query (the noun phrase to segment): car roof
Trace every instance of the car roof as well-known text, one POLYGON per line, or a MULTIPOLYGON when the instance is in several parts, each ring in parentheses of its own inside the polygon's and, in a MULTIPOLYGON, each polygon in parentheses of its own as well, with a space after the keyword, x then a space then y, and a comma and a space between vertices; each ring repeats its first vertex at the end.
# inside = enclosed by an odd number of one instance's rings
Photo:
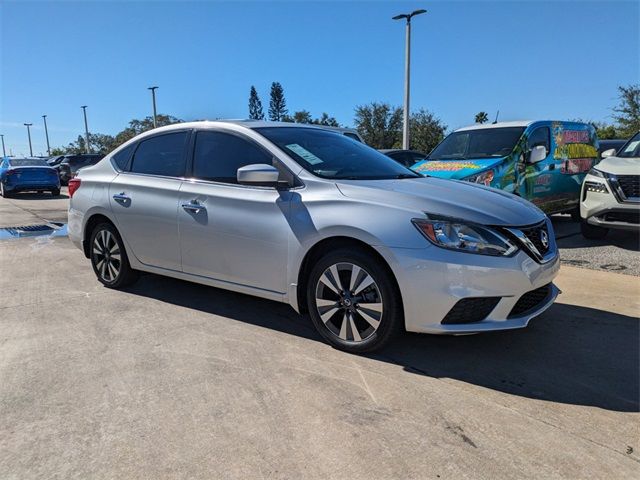
POLYGON ((189 122, 178 123, 146 131, 145 133, 178 130, 183 129, 221 125, 238 125, 246 128, 253 129, 268 127, 284 127, 309 128, 327 130, 329 127, 318 125, 287 122, 279 122, 259 120, 243 119, 232 119, 228 120, 208 120, 189 122))
POLYGON ((522 121, 517 121, 501 122, 489 124, 477 124, 464 127, 460 128, 454 131, 461 131, 474 130, 495 128, 518 127, 527 127, 535 121, 527 120, 520 120, 522 121))
POLYGON ((409 149, 381 149, 378 151, 385 154, 401 152, 414 153, 422 155, 427 155, 423 153, 423 152, 415 150, 409 149))

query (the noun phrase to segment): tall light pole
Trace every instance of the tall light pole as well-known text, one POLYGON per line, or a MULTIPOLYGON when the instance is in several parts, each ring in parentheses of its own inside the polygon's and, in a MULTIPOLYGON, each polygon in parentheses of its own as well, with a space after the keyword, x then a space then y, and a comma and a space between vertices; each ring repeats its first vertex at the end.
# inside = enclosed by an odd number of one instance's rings
POLYGON ((50 145, 49 141, 48 132, 47 123, 46 119, 47 115, 42 115, 42 116, 44 123, 45 132, 47 145, 47 150, 49 157, 51 154, 50 145))
POLYGON ((30 131, 30 126, 34 125, 31 123, 24 123, 24 124, 27 128, 28 133, 28 137, 30 152, 30 156, 33 157, 32 146, 30 131))
POLYGON ((155 90, 159 88, 158 86, 151 86, 153 87, 148 87, 148 90, 151 90, 152 95, 153 111, 153 124, 154 128, 157 128, 157 118, 156 103, 156 99, 155 90))
POLYGON ((411 20, 414 16, 425 13, 427 11, 423 9, 413 11, 409 14, 400 14, 391 18, 395 20, 406 19, 405 71, 404 101, 403 124, 403 149, 409 149, 410 138, 409 131, 409 126, 410 90, 410 51, 411 29, 411 20))
POLYGON ((4 139, 4 135, 2 134, 0 134, 1 142, 2 140, 2 145, 3 157, 6 157, 6 153, 4 139))
POLYGON ((89 141, 89 134, 87 118, 86 110, 87 106, 85 105, 80 107, 83 109, 85 128, 86 153, 91 153, 91 151, 89 141))

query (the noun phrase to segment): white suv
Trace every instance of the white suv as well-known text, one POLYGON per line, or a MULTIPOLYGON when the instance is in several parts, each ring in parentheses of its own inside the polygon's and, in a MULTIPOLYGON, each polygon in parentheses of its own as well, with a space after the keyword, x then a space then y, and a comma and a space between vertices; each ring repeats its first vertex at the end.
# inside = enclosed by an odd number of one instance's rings
POLYGON ((596 167, 592 168, 584 180, 582 187, 580 209, 582 234, 585 238, 594 239, 600 239, 605 237, 610 229, 619 229, 640 231, 640 131, 620 149, 619 153, 612 149, 602 153, 603 160, 596 167))

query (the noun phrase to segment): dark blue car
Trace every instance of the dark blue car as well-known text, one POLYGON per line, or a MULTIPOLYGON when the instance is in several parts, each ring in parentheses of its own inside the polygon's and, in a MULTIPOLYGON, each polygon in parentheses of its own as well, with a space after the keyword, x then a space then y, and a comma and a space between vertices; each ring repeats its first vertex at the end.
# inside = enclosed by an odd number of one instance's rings
POLYGON ((11 194, 26 191, 48 191, 55 195, 60 195, 60 180, 57 171, 46 163, 46 159, 24 158, 21 159, 4 157, 0 163, 0 194, 4 197, 10 196, 11 194))

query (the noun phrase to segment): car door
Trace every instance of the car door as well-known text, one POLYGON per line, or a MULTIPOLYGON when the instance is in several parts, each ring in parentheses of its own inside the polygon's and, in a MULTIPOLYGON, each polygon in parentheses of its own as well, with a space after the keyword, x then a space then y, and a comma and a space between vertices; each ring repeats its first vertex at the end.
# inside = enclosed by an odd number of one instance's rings
POLYGON ((519 161, 519 173, 518 190, 521 196, 532 202, 545 211, 553 207, 553 203, 558 200, 555 196, 556 179, 559 172, 553 154, 553 150, 551 147, 550 127, 546 126, 540 126, 535 128, 525 136, 525 145, 524 152, 519 161), (530 154, 533 148, 540 145, 545 147, 546 151, 546 156, 543 160, 536 163, 529 163, 530 154))
POLYGON ((184 130, 155 135, 141 140, 136 147, 127 169, 119 174, 109 185, 109 195, 111 207, 116 219, 120 233, 137 259, 145 265, 180 271, 181 266, 177 219, 177 213, 181 184, 185 175, 186 152, 190 131, 184 130))
POLYGON ((237 168, 251 164, 270 164, 274 162, 273 156, 248 137, 235 132, 218 130, 204 130, 196 132, 193 149, 191 179, 182 183, 178 215, 183 272, 279 293, 286 292, 286 276, 288 241, 290 228, 287 220, 291 195, 290 191, 267 187, 239 185, 236 180, 237 168))

